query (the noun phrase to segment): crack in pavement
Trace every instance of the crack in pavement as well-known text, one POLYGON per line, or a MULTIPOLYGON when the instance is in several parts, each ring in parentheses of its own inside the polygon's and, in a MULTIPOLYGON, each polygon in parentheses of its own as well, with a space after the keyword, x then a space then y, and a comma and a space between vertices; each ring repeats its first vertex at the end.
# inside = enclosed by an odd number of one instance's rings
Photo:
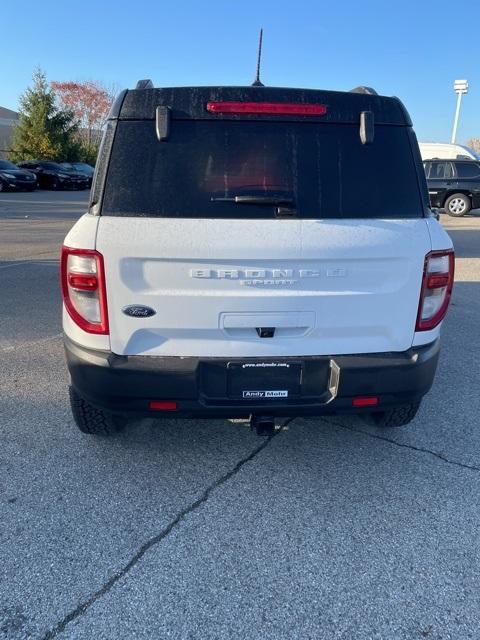
POLYGON ((51 640, 63 632, 69 623, 81 616, 100 598, 109 592, 118 581, 131 571, 149 550, 164 539, 191 513, 207 502, 211 494, 238 473, 244 465, 251 461, 264 449, 265 449, 278 432, 266 437, 264 442, 246 457, 240 460, 233 468, 207 487, 199 498, 186 507, 159 533, 144 543, 123 568, 106 581, 104 585, 70 612, 43 636, 41 640, 51 640))
MULTIPOLYGON (((227 482, 240 471, 243 466, 254 459, 261 451, 265 449, 274 437, 282 431, 277 431, 276 433, 267 437, 264 442, 247 456, 239 461, 233 468, 207 487, 199 498, 186 507, 165 527, 155 536, 151 538, 141 546, 124 567, 105 582, 102 587, 95 592, 71 611, 42 637, 42 640, 51 640, 63 632, 69 623, 80 617, 99 599, 110 591, 115 584, 132 570, 149 550, 158 544, 164 539, 190 514, 207 502, 213 492, 227 482)), ((403 448, 430 455, 448 464, 473 471, 480 471, 480 467, 451 460, 439 453, 425 448, 399 442, 385 436, 354 428, 334 421, 319 417, 325 424, 331 425, 403 448)))
POLYGON ((480 472, 480 467, 452 460, 448 458, 440 453, 424 448, 405 443, 401 443, 385 436, 347 426, 332 420, 327 420, 323 418, 320 418, 324 423, 333 425, 352 432, 357 433, 392 444, 399 447, 409 449, 414 451, 428 454, 440 460, 445 463, 472 471, 480 472))

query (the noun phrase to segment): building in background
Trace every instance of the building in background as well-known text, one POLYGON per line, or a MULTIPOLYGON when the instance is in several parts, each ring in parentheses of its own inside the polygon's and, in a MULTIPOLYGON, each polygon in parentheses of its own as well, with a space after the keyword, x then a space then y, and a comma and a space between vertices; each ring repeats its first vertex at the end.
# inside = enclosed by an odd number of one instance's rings
POLYGON ((11 145, 13 135, 14 127, 17 124, 19 117, 18 113, 12 110, 0 106, 0 157, 6 158, 11 145))

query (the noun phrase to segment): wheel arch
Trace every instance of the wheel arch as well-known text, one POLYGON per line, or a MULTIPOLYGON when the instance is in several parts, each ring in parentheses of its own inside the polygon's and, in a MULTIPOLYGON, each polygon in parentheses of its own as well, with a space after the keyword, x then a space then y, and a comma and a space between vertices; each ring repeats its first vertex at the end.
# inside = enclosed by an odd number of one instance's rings
POLYGON ((458 189, 450 189, 446 191, 442 198, 442 208, 443 208, 448 198, 453 195, 457 194, 461 194, 467 196, 470 200, 472 205, 472 201, 473 195, 471 191, 467 189, 461 188, 458 189))

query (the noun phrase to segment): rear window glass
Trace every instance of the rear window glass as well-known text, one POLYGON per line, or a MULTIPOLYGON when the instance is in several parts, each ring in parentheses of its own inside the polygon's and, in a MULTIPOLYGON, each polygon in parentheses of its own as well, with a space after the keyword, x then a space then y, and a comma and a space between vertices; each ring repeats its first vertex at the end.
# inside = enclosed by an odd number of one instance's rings
POLYGON ((39 166, 48 170, 55 170, 60 171, 65 170, 65 167, 57 163, 51 162, 41 162, 40 161, 39 166))
POLYGON ((451 162, 433 162, 430 166, 430 170, 428 175, 429 179, 445 179, 453 177, 453 170, 451 162))
POLYGON ((480 178, 480 167, 475 163, 456 163, 455 165, 458 178, 480 178))
POLYGON ((118 121, 105 187, 102 211, 103 215, 199 218, 274 218, 278 202, 290 209, 298 218, 389 218, 418 217, 423 215, 423 206, 407 127, 376 126, 374 144, 361 145, 358 125, 286 122, 230 121, 174 121, 167 141, 159 142, 155 133, 155 123, 151 121, 118 121))

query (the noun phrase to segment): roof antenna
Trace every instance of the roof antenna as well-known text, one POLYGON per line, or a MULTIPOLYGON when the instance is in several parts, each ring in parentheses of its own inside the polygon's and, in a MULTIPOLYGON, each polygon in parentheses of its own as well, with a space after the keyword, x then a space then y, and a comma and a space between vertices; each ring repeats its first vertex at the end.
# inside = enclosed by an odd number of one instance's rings
POLYGON ((260 70, 261 58, 262 48, 263 32, 263 28, 260 29, 259 39, 258 52, 257 63, 256 76, 254 81, 251 86, 263 87, 265 85, 261 82, 260 77, 260 70))

